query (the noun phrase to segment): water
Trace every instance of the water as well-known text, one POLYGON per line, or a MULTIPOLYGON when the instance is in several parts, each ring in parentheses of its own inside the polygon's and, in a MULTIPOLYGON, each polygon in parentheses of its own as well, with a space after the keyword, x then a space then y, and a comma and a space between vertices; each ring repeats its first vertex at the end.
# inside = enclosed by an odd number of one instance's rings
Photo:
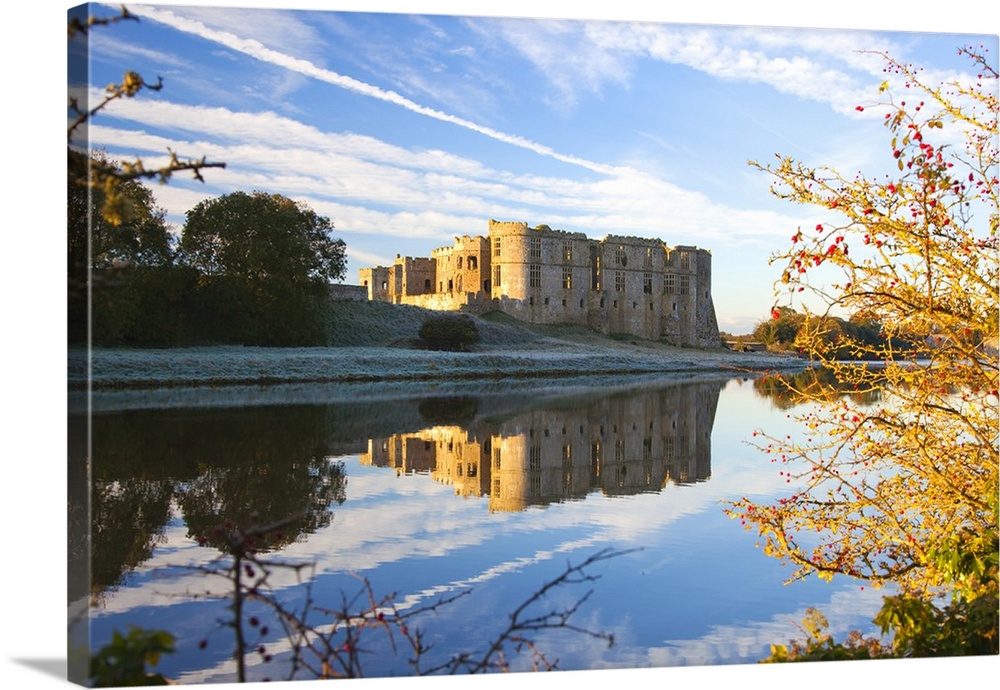
MULTIPOLYGON (((483 650, 506 626, 510 612, 544 584, 605 549, 623 552, 585 570, 594 580, 558 587, 535 612, 582 603, 570 621, 586 631, 614 635, 613 647, 604 638, 566 629, 544 630, 532 635, 535 646, 564 670, 752 663, 768 655, 769 645, 801 636, 796 626, 810 605, 824 611, 836 637, 851 629, 872 630, 871 619, 881 604, 881 594, 846 579, 782 583, 792 572, 756 549, 754 534, 723 514, 723 501, 747 496, 764 503, 794 490, 762 453, 746 444, 756 428, 779 434, 798 432, 787 416, 792 405, 756 378, 655 379, 593 379, 491 388, 466 384, 421 391, 411 387, 301 387, 256 392, 255 404, 235 407, 230 397, 194 408, 181 394, 147 407, 155 397, 108 394, 94 398, 92 479, 94 488, 90 632, 94 649, 131 625, 169 630, 177 637, 178 653, 163 658, 158 670, 181 683, 234 681, 232 630, 217 623, 228 616, 227 601, 205 594, 222 592, 223 582, 196 570, 218 558, 210 528, 226 517, 240 524, 263 524, 297 513, 303 517, 267 545, 265 558, 310 566, 311 578, 278 568, 270 579, 278 599, 290 607, 302 602, 308 590, 315 602, 334 608, 368 582, 377 598, 393 593, 398 610, 409 613, 462 593, 458 599, 419 616, 412 623, 434 644, 424 666, 463 651, 483 650)), ((368 677, 412 674, 403 640, 378 633, 365 638, 364 673, 368 677)), ((250 680, 286 678, 289 647, 274 624, 263 640, 271 662, 251 654, 250 680)), ((532 655, 523 653, 510 662, 513 670, 530 669, 532 655)))

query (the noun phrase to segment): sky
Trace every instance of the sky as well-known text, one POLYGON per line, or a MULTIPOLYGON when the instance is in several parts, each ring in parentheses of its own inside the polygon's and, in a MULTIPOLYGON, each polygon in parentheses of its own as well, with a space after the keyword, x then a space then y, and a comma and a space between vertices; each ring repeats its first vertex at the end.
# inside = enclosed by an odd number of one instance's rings
POLYGON ((923 66, 930 80, 953 78, 971 66, 956 54, 957 46, 986 43, 995 62, 997 36, 893 31, 777 28, 610 19, 490 16, 187 6, 130 5, 140 21, 92 31, 90 44, 91 96, 132 68, 151 82, 162 76, 164 89, 112 104, 92 121, 91 144, 124 161, 139 155, 147 165, 163 162, 166 152, 227 163, 225 170, 207 170, 202 184, 182 175, 153 190, 175 232, 181 232, 185 213, 202 200, 238 190, 261 190, 288 195, 330 219, 347 248, 346 283, 358 284, 358 268, 391 264, 396 255, 425 256, 461 235, 486 234, 488 219, 524 221, 601 238, 609 234, 633 235, 706 248, 713 254, 713 295, 721 330, 745 334, 770 313, 779 269, 768 265, 768 256, 786 246, 798 226, 811 227, 828 218, 770 195, 771 177, 747 164, 786 154, 811 165, 829 165, 849 175, 886 168, 890 139, 875 104, 885 62, 874 50, 923 66))
MULTIPOLYGON (((423 255, 459 234, 484 232, 490 216, 582 231, 597 238, 608 232, 648 233, 669 243, 693 243, 713 251, 715 300, 721 327, 736 331, 768 315, 776 271, 766 261, 810 214, 769 197, 766 183, 745 161, 781 153, 850 168, 880 162, 886 135, 880 124, 853 110, 857 98, 872 99, 881 73, 860 67, 853 43, 870 50, 878 38, 905 58, 943 71, 965 69, 952 56, 962 37, 929 33, 987 34, 996 46, 999 16, 990 0, 961 3, 878 3, 871 0, 674 3, 543 0, 295 0, 294 7, 430 14, 420 22, 327 15, 322 22, 302 24, 302 15, 267 16, 243 11, 214 27, 245 39, 271 37, 267 48, 313 71, 303 74, 151 20, 107 32, 106 45, 122 62, 164 77, 164 91, 140 97, 144 104, 218 108, 187 117, 185 131, 110 114, 94 121, 110 130, 154 132, 165 138, 150 151, 130 146, 149 161, 174 142, 180 154, 223 159, 229 168, 209 172, 205 186, 178 179, 153 191, 175 224, 196 201, 240 188, 282 190, 278 183, 294 176, 287 194, 307 201, 333 220, 350 253, 352 283, 358 267, 406 253, 423 255), (625 40, 623 20, 709 25, 709 31, 680 42, 625 40), (535 24, 465 22, 441 17, 458 13, 474 16, 594 19, 617 22, 604 32, 589 33, 579 24, 535 24), (416 111, 320 80, 317 75, 346 77, 427 109, 416 111), (724 26, 824 27, 806 44, 784 30, 757 31, 755 40, 724 26), (242 147, 206 130, 211 125, 244 140, 242 147), (487 131, 542 148, 536 152, 487 131), (297 157, 323 152, 303 167, 297 157)), ((65 428, 64 149, 66 62, 64 24, 71 1, 24 0, 5 5, 4 82, 5 224, 3 238, 4 380, 9 401, 1 438, 6 465, 3 492, 5 617, 0 672, 5 687, 64 688, 65 635, 65 428)), ((996 672, 996 658, 875 664, 850 663, 823 669, 824 679, 867 685, 911 679, 923 685, 996 672)), ((662 687, 665 680, 711 686, 714 680, 755 684, 815 679, 813 665, 652 670, 613 674, 637 687, 662 687)), ((288 7, 279 0, 216 0, 214 6, 288 7)), ((430 683, 411 678, 407 682, 365 681, 365 687, 431 688, 430 683)), ((110 78, 113 53, 93 60, 97 84, 110 78)), ((539 678, 519 677, 518 687, 543 687, 539 678)), ((498 677, 476 687, 510 687, 498 677)))

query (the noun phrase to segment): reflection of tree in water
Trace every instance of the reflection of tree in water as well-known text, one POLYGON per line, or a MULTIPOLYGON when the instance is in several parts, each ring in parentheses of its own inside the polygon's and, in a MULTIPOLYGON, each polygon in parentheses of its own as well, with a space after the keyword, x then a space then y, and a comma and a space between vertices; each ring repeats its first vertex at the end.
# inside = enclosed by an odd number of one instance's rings
POLYGON ((163 540, 163 529, 170 518, 170 503, 174 488, 171 482, 139 479, 130 481, 94 481, 91 493, 92 533, 91 597, 98 600, 104 592, 118 585, 123 573, 136 567, 151 557, 155 545, 163 540))
POLYGON ((285 407, 226 410, 170 410, 133 412, 94 416, 92 426, 93 470, 92 509, 92 595, 119 584, 123 574, 149 558, 171 515, 174 502, 182 508, 190 537, 204 535, 225 519, 244 526, 270 523, 295 515, 301 516, 281 533, 271 536, 258 550, 272 550, 331 523, 331 505, 345 501, 346 475, 342 464, 326 460, 327 416, 324 407, 285 407))
POLYGON ((880 398, 879 388, 873 389, 867 384, 864 389, 860 389, 855 381, 846 377, 839 377, 832 371, 821 366, 794 373, 774 374, 754 379, 753 385, 755 392, 763 398, 770 400, 779 409, 785 410, 810 401, 822 400, 831 401, 847 395, 856 405, 869 406, 878 402, 880 398))

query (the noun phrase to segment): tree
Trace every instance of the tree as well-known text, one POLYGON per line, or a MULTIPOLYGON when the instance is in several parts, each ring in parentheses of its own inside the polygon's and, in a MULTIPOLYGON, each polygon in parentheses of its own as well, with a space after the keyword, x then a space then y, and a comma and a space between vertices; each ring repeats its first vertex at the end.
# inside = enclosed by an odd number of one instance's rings
POLYGON ((108 170, 121 170, 120 165, 101 151, 92 152, 89 156, 72 150, 68 151, 68 214, 69 232, 68 240, 70 271, 86 274, 87 268, 100 269, 123 265, 142 266, 168 265, 173 259, 172 237, 165 222, 165 211, 157 206, 152 191, 146 186, 135 180, 120 181, 117 192, 123 217, 116 225, 110 222, 100 213, 105 203, 105 195, 102 189, 90 189, 79 184, 79 179, 86 174, 87 166, 98 165, 108 170))
POLYGON ((797 488, 774 505, 759 505, 746 497, 732 504, 729 513, 758 531, 765 552, 796 566, 791 579, 848 575, 878 585, 893 583, 900 596, 887 599, 880 617, 900 645, 934 624, 935 616, 911 614, 924 605, 943 615, 983 601, 992 614, 977 619, 996 654, 998 427, 998 320, 997 71, 983 52, 965 47, 958 52, 970 59, 977 73, 968 83, 927 84, 920 70, 885 55, 887 79, 879 90, 884 103, 858 106, 859 111, 882 108, 891 139, 886 155, 892 174, 848 179, 826 167, 814 168, 780 155, 772 165, 750 164, 774 176, 772 192, 780 198, 822 209, 822 218, 838 217, 793 234, 791 247, 771 257, 785 265, 775 292, 793 297, 805 292, 825 307, 815 314, 808 310, 795 344, 854 391, 878 391, 880 404, 863 408, 850 398, 824 396, 808 389, 796 392, 813 403, 798 417, 806 440, 767 437, 759 445, 797 488), (886 337, 873 342, 846 331, 842 344, 857 355, 885 362, 878 368, 847 365, 833 358, 824 344, 834 308, 879 322, 886 337), (840 273, 840 281, 827 287, 809 280, 819 266, 840 273), (937 608, 935 595, 951 594, 949 611, 937 608), (905 338, 908 350, 899 351, 896 337, 905 338), (904 100, 893 97, 896 88, 905 91, 904 100))
POLYGON ((185 260, 206 275, 227 275, 255 282, 285 280, 294 283, 343 279, 346 266, 344 242, 329 236, 333 226, 328 218, 320 216, 307 206, 280 195, 256 191, 251 193, 235 192, 201 202, 187 213, 181 245, 185 260))
POLYGON ((203 277, 198 318, 206 335, 217 341, 264 345, 302 345, 323 343, 322 314, 328 301, 328 281, 343 278, 346 265, 345 245, 342 240, 331 238, 332 223, 306 206, 281 195, 256 191, 252 193, 236 192, 201 202, 188 212, 180 246, 181 260, 199 271, 203 277))

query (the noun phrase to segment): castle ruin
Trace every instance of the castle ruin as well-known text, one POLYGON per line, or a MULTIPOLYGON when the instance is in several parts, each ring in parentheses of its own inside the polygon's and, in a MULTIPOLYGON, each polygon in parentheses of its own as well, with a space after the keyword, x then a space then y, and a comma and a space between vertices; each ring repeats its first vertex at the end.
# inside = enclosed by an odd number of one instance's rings
POLYGON ((711 292, 711 252, 691 246, 669 247, 657 239, 609 235, 601 240, 592 240, 582 233, 554 230, 544 225, 529 229, 526 223, 489 220, 488 236, 457 236, 453 246, 434 249, 429 257, 398 257, 392 266, 360 269, 359 278, 370 300, 413 305, 440 311, 462 311, 478 315, 496 309, 530 323, 581 325, 607 335, 630 335, 680 346, 715 347, 721 343, 711 292))

